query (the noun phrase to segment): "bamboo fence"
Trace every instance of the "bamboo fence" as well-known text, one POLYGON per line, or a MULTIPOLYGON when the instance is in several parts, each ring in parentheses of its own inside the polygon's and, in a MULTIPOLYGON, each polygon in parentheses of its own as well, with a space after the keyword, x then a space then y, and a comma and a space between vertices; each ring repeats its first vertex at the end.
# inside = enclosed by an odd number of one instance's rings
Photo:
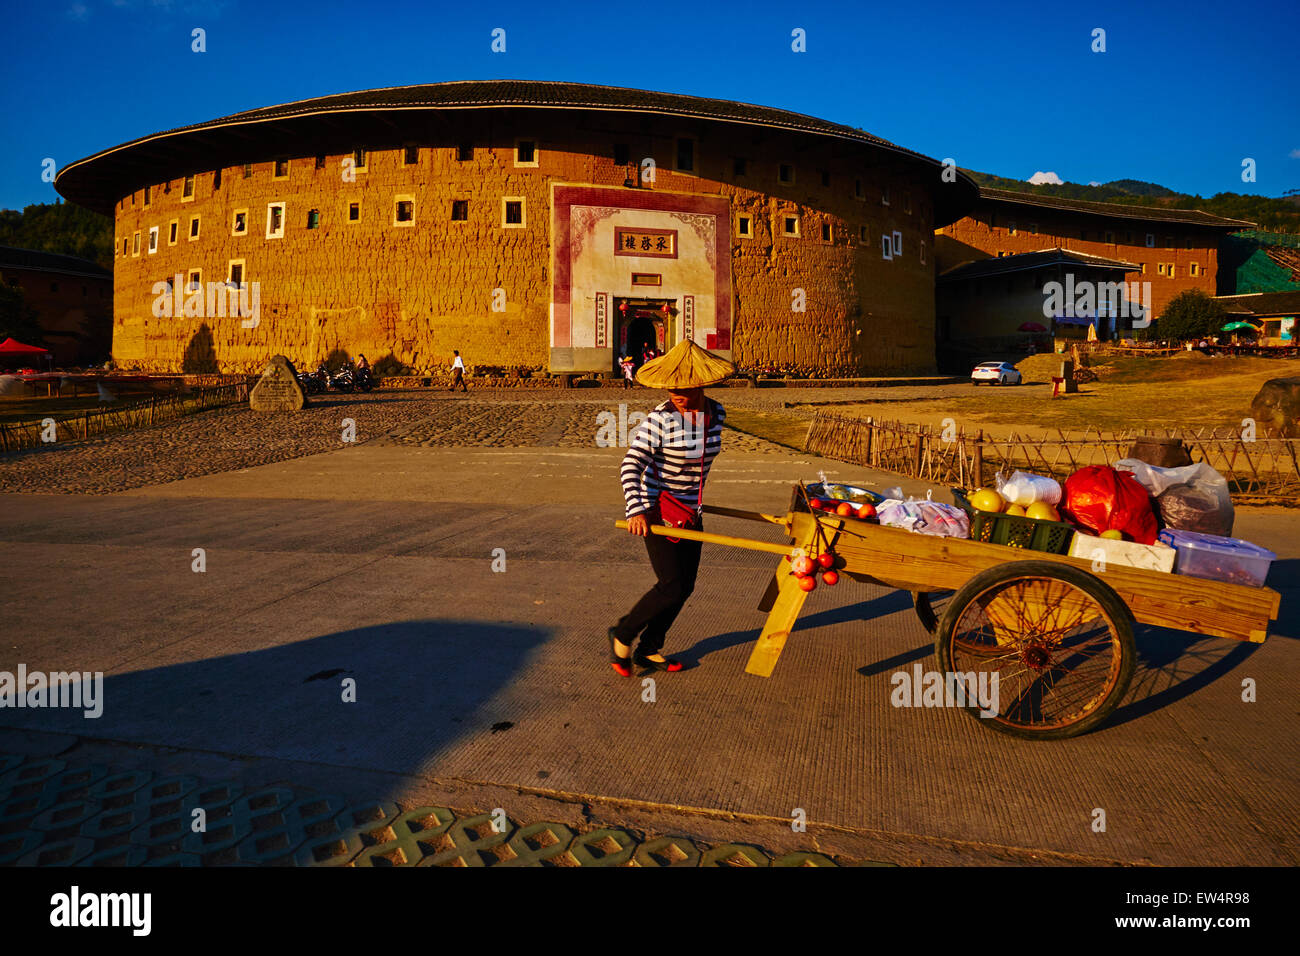
POLYGON ((995 474, 1022 470, 1063 480, 1082 467, 1111 464, 1128 456, 1133 444, 1141 437, 1180 438, 1195 461, 1204 461, 1225 477, 1235 500, 1294 504, 1300 497, 1300 439, 1253 437, 1233 428, 1130 430, 1111 432, 1088 428, 1081 433, 1059 429, 1038 435, 1015 433, 1001 437, 974 431, 847 416, 839 413, 818 411, 810 427, 806 450, 823 456, 955 487, 970 488, 990 484, 995 474))
POLYGON ((250 386, 242 382, 192 390, 187 394, 174 394, 158 396, 110 408, 87 410, 73 415, 49 416, 36 421, 0 423, 0 452, 9 452, 32 448, 47 447, 52 443, 44 437, 50 434, 48 424, 53 420, 55 441, 81 440, 115 431, 149 425, 181 417, 198 411, 247 401, 250 386))

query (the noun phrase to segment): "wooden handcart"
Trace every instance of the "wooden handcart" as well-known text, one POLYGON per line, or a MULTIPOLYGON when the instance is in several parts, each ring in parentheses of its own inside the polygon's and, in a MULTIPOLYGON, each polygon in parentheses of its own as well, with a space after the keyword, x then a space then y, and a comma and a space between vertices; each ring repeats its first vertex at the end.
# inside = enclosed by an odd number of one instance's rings
MULTIPOLYGON (((807 554, 831 553, 839 575, 912 593, 918 618, 935 637, 936 670, 944 675, 964 675, 967 688, 997 674, 998 712, 981 720, 992 729, 1024 738, 1057 739, 1083 734, 1104 722, 1125 695, 1135 666, 1134 622, 1257 643, 1265 641, 1269 622, 1276 619, 1281 595, 1272 590, 1110 564, 1102 568, 1085 559, 1034 551, 1021 558, 1009 546, 955 538, 930 536, 810 509, 805 488, 796 484, 788 512, 777 515, 706 505, 705 513, 778 525, 790 541, 786 544, 652 525, 652 533, 782 555, 758 609, 769 613, 745 672, 770 677, 807 597, 788 559, 798 549, 807 554)), ((984 707, 968 699, 963 708, 977 718, 984 707)))

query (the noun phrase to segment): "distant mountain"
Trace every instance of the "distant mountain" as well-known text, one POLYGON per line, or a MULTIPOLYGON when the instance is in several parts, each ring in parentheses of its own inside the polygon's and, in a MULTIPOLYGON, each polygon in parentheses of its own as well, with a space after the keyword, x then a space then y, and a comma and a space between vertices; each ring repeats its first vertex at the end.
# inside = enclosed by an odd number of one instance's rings
POLYGON ((971 170, 962 170, 981 186, 993 188, 1088 201, 1182 209, 1196 209, 1224 217, 1252 221, 1263 231, 1295 234, 1300 233, 1300 194, 1274 198, 1224 192, 1207 198, 1196 195, 1181 194, 1160 185, 1132 179, 1122 179, 1096 186, 1067 182, 1060 185, 1036 184, 971 170))

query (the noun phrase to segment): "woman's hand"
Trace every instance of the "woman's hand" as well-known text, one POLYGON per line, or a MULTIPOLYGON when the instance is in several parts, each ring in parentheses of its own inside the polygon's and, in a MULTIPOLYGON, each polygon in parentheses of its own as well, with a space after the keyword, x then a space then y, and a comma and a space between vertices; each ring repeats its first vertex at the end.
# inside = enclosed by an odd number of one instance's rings
POLYGON ((630 534, 645 537, 649 535, 649 520, 658 520, 657 508, 634 516, 628 519, 628 530, 630 534))

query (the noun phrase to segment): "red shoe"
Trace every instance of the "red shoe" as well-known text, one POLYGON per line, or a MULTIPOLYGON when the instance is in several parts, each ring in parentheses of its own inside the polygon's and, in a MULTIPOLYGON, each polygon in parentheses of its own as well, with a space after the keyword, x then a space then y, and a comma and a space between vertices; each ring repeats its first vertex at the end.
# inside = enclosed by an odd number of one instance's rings
POLYGON ((622 677, 628 677, 632 676, 631 658, 618 655, 614 646, 617 639, 615 630, 612 626, 607 632, 610 645, 610 663, 614 670, 622 677))
POLYGON ((671 658, 667 658, 663 661, 656 661, 638 654, 634 656, 633 660, 636 665, 644 668, 659 671, 677 672, 683 669, 683 665, 680 661, 671 658))

